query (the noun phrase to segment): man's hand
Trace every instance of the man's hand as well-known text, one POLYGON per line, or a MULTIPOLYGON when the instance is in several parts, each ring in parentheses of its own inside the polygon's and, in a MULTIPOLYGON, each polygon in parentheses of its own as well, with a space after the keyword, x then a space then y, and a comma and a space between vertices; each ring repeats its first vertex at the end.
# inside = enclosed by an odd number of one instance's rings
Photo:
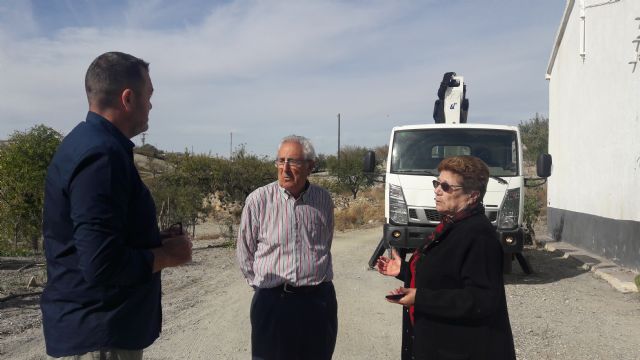
POLYGON ((158 248, 152 249, 154 256, 153 271, 154 273, 168 267, 173 267, 181 265, 191 261, 192 251, 192 243, 188 235, 181 235, 177 236, 169 237, 162 240, 162 246, 158 248))
POLYGON ((178 222, 161 231, 160 232, 160 236, 161 240, 181 235, 183 234, 182 223, 178 222))

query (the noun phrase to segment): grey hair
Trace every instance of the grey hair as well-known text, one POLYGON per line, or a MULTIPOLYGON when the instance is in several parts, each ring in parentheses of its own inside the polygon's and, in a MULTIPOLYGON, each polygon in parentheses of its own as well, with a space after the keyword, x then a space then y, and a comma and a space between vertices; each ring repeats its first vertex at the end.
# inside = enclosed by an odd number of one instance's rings
POLYGON ((290 135, 283 138, 280 143, 279 148, 285 143, 290 142, 298 143, 302 146, 304 159, 309 160, 316 160, 316 155, 315 150, 310 140, 303 136, 294 135, 290 135))

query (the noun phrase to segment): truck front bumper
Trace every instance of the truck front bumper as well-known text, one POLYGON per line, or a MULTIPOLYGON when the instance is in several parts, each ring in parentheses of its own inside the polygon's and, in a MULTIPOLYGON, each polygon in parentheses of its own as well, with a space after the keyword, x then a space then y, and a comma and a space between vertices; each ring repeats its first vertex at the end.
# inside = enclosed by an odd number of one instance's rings
POLYGON ((388 224, 384 224, 384 235, 385 247, 392 247, 402 249, 415 249, 425 244, 428 236, 434 231, 435 227, 415 226, 394 225, 388 224))
MULTIPOLYGON (((419 226, 409 226, 384 224, 384 239, 386 248, 392 247, 402 249, 414 249, 424 245, 428 236, 435 230, 435 227, 419 226)), ((523 228, 519 227, 511 230, 498 229, 497 232, 505 253, 521 253, 523 249, 524 239, 524 233, 523 228)))

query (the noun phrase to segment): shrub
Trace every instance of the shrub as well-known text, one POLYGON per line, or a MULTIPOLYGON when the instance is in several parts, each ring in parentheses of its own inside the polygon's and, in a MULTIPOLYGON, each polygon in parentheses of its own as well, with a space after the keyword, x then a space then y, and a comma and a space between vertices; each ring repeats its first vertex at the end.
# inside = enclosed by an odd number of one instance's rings
POLYGON ((220 231, 221 236, 224 240, 223 245, 227 247, 235 248, 238 232, 239 221, 236 216, 228 215, 229 216, 224 216, 219 219, 218 224, 220 231))
POLYGON ((42 229, 42 211, 44 200, 44 187, 47 169, 49 163, 62 139, 62 135, 53 129, 43 125, 37 125, 25 132, 16 131, 11 135, 6 144, 0 146, 0 239, 10 239, 13 243, 13 251, 7 241, 0 245, 0 253, 7 253, 22 254, 27 249, 37 253, 40 249, 42 229))
POLYGON ((336 181, 334 177, 329 176, 315 175, 312 174, 308 180, 315 185, 323 188, 329 192, 333 195, 338 194, 343 194, 347 191, 341 187, 336 181))
POLYGON ((538 114, 537 113, 534 117, 526 121, 521 121, 519 128, 521 133, 522 141, 525 146, 524 157, 525 160, 535 162, 538 156, 542 153, 548 153, 548 132, 549 134, 548 126, 549 122, 547 118, 538 114))
POLYGON ((140 147, 136 147, 133 149, 134 153, 140 154, 152 158, 163 159, 164 161, 165 157, 165 154, 152 145, 148 144, 145 144, 140 147))
POLYGON ((523 222, 526 230, 525 243, 530 244, 536 244, 535 226, 539 219, 542 211, 545 207, 546 200, 546 191, 540 187, 536 187, 534 188, 526 188, 525 192, 523 222))
POLYGON ((344 202, 333 200, 337 203, 343 203, 343 206, 337 206, 334 211, 335 230, 343 231, 350 229, 356 229, 370 223, 374 223, 378 224, 384 221, 384 187, 375 187, 363 192, 357 200, 354 200, 349 196, 344 197, 344 202))
POLYGON ((350 191, 354 199, 356 199, 358 192, 373 186, 373 178, 370 174, 365 174, 363 170, 363 159, 368 149, 363 147, 349 146, 345 146, 340 152, 341 156, 339 160, 334 156, 327 157, 327 166, 329 174, 333 176, 341 189, 350 191))

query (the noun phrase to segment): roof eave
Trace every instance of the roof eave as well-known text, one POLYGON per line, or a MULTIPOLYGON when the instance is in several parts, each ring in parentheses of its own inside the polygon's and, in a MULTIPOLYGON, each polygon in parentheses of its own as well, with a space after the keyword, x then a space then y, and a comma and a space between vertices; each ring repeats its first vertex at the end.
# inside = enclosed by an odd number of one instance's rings
POLYGON ((545 77, 548 81, 550 79, 553 68, 555 62, 559 47, 562 41, 567 25, 570 15, 574 6, 575 0, 567 0, 565 7, 564 13, 562 18, 560 26, 556 34, 554 45, 548 64, 547 71, 545 77))

